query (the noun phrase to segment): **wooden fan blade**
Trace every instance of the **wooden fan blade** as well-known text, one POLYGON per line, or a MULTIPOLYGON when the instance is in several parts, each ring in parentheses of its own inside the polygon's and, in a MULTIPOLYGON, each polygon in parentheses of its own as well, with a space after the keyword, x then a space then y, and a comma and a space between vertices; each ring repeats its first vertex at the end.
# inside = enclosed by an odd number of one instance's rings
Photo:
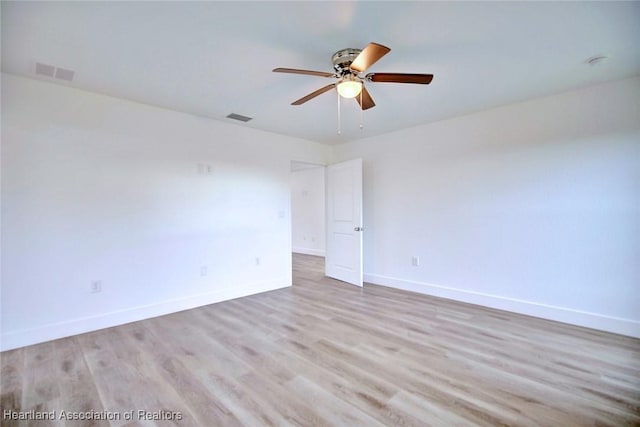
POLYGON ((362 110, 366 110, 375 106, 375 103, 367 90, 363 84, 361 95, 362 93, 362 100, 360 94, 357 96, 355 98, 360 105, 360 106, 362 110))
POLYGON ((296 74, 311 75, 325 77, 335 77, 335 74, 331 73, 317 71, 286 68, 276 68, 271 71, 275 72, 286 73, 296 74))
POLYGON ((420 84, 429 84, 433 78, 433 74, 417 74, 395 73, 370 73, 365 78, 373 82, 407 83, 420 84))
POLYGON ((370 43, 355 59, 350 66, 351 69, 359 72, 363 72, 385 55, 390 51, 390 48, 384 46, 376 43, 370 43))
POLYGON ((334 88, 337 84, 333 83, 319 89, 293 102, 291 105, 300 105, 334 88))

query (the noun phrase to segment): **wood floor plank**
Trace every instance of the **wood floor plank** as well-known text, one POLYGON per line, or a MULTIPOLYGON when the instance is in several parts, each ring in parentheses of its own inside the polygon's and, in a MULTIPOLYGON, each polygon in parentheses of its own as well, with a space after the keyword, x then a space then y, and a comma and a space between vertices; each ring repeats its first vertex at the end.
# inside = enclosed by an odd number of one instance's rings
MULTIPOLYGON (((25 380, 24 363, 24 348, 12 350, 0 353, 0 411, 7 411, 16 412, 22 410, 23 406, 22 400, 23 392, 23 385, 25 380)), ((2 416, 1 420, 3 426, 11 427, 18 426, 19 422, 6 417, 2 416)))
POLYGON ((92 425, 120 427, 177 425, 182 426, 474 426, 640 426, 640 340, 540 319, 368 284, 361 289, 324 277, 323 258, 295 254, 293 261, 294 286, 152 319, 1 353, 0 409, 14 411, 89 411, 119 413, 141 410, 145 413, 181 413, 181 420, 125 419, 90 422, 70 421, 0 420, 1 426, 43 426, 92 425))
POLYGON ((189 423, 194 422, 199 425, 215 425, 236 426, 241 425, 233 413, 221 403, 220 399, 210 393, 201 382, 185 365, 166 342, 166 337, 156 337, 143 323, 125 324, 124 333, 129 340, 129 345, 135 345, 141 350, 143 365, 153 370, 153 375, 173 389, 179 398, 175 399, 172 406, 165 409, 169 412, 180 412, 181 407, 188 407, 188 413, 183 413, 183 418, 187 419, 189 423))
MULTIPOLYGON (((51 375, 51 367, 59 360, 55 352, 55 342, 45 342, 31 347, 25 355, 24 364, 23 385, 24 383, 23 396, 24 402, 29 402, 33 407, 38 405, 41 406, 47 402, 60 398, 59 379, 56 375, 51 375)), ((58 368, 70 369, 70 362, 63 361, 58 368)))
MULTIPOLYGON (((60 394, 59 407, 59 417, 62 418, 62 411, 69 414, 103 413, 105 410, 90 370, 86 363, 83 352, 77 337, 71 337, 66 339, 53 341, 54 351, 54 364, 50 375, 57 380, 60 394)), ((61 424, 68 426, 102 427, 110 425, 109 421, 96 417, 92 419, 77 419, 72 415, 61 424)))
POLYGON ((285 388, 292 394, 300 396, 305 396, 305 400, 314 402, 314 410, 318 412, 328 419, 329 423, 334 426, 352 426, 375 427, 384 425, 368 414, 364 411, 360 411, 354 406, 348 403, 330 392, 326 390, 315 381, 307 379, 305 376, 300 375, 285 384, 285 388))
MULTIPOLYGON (((61 406, 62 395, 60 389, 60 378, 56 375, 52 375, 52 367, 59 359, 56 353, 55 342, 46 342, 31 347, 24 355, 23 388, 22 401, 27 411, 33 411, 41 413, 48 413, 55 410, 61 406)), ((56 417, 55 419, 37 420, 26 420, 19 423, 22 426, 61 426, 66 424, 61 420, 56 417)))
POLYGON ((0 353, 0 372, 2 380, 0 384, 0 405, 5 409, 14 409, 22 407, 22 390, 24 379, 24 348, 17 349, 0 353))
MULTIPOLYGON (((116 353, 112 350, 110 338, 114 337, 115 333, 107 334, 93 333, 77 337, 85 353, 85 359, 91 371, 99 395, 106 411, 123 415, 128 412, 141 410, 148 414, 161 411, 187 413, 188 409, 185 405, 180 406, 180 396, 165 382, 155 376, 150 366, 140 363, 137 358, 132 365, 128 360, 119 359, 116 353), (149 394, 148 390, 155 390, 149 394)), ((131 421, 123 417, 111 421, 111 426, 121 426, 130 425, 131 421)), ((192 417, 181 420, 181 425, 188 426, 197 426, 192 417)), ((139 414, 135 413, 132 418, 138 422, 139 414)))

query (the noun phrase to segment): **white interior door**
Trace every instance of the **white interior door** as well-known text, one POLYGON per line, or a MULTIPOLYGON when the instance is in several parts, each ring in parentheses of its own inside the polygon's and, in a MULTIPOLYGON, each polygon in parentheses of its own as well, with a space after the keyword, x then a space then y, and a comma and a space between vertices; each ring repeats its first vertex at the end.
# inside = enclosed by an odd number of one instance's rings
POLYGON ((362 234, 362 158, 348 161, 327 166, 327 232, 325 274, 330 277, 355 285, 363 287, 362 234))

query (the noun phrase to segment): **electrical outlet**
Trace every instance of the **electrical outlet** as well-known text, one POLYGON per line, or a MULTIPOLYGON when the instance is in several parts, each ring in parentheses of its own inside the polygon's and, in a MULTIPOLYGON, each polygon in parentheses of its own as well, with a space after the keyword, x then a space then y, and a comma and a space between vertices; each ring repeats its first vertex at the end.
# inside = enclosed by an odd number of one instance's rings
POLYGON ((98 293, 102 291, 102 281, 98 280, 94 281, 92 281, 90 287, 90 292, 93 293, 98 293))
POLYGON ((203 276, 207 276, 208 272, 208 268, 205 266, 201 266, 200 269, 200 276, 205 277, 203 276))
POLYGON ((418 256, 413 256, 412 259, 412 266, 416 266, 416 267, 420 265, 420 260, 418 256))

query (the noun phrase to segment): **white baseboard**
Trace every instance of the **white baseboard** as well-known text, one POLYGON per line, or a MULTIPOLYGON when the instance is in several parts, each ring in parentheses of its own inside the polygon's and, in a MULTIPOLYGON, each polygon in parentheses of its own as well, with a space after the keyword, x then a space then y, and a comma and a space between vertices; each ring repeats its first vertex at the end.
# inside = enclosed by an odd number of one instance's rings
POLYGON ((320 249, 304 248, 297 247, 293 247, 291 252, 302 254, 313 255, 318 256, 325 257, 325 250, 320 249))
POLYGON ((291 286, 291 278, 282 278, 282 279, 260 282, 216 291, 204 294, 190 296, 185 298, 171 300, 112 312, 45 325, 39 327, 15 331, 3 332, 0 339, 0 352, 52 340, 80 334, 173 313, 228 300, 291 286))
POLYGON ((414 292, 493 308, 541 318, 633 337, 640 338, 640 321, 615 317, 556 306, 543 304, 500 296, 441 286, 422 282, 406 280, 374 274, 364 274, 364 281, 368 283, 406 290, 414 292))

